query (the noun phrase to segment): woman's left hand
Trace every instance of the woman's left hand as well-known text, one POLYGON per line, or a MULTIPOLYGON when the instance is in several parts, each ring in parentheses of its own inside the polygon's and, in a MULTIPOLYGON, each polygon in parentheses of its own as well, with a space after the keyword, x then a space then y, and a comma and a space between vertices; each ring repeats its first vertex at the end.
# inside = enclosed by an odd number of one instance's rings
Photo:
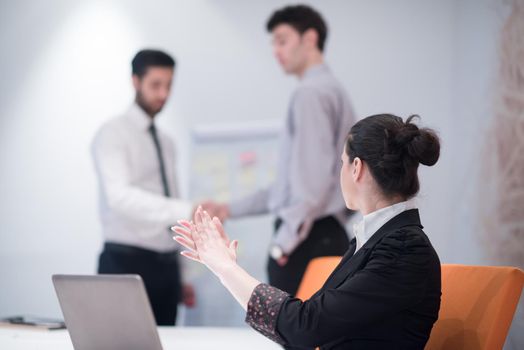
POLYGON ((201 263, 205 265, 216 275, 220 277, 229 267, 236 265, 236 260, 237 256, 236 251, 238 244, 236 240, 230 241, 225 232, 219 219, 215 217, 212 219, 206 211, 199 207, 195 212, 192 223, 181 219, 178 225, 171 228, 177 234, 174 238, 177 242, 188 249, 180 254, 190 259, 201 263))

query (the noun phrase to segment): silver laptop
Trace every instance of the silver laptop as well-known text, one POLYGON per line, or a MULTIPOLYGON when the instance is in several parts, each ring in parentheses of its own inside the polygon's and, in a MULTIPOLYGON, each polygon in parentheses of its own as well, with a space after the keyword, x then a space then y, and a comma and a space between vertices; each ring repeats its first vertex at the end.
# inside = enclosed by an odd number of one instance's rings
POLYGON ((64 275, 53 275, 52 279, 73 345, 75 350, 96 349, 111 349, 116 350, 127 349, 144 349, 161 350, 162 348, 155 321, 142 280, 138 275, 96 275, 86 276, 64 275))

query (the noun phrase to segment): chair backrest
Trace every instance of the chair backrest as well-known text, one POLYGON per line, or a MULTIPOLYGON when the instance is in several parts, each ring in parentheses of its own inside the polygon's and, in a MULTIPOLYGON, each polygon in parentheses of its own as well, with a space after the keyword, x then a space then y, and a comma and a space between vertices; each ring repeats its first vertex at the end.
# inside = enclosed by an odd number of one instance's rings
POLYGON ((459 349, 490 349, 502 349, 521 294, 524 282, 524 272, 518 268, 508 267, 451 265, 442 264, 442 296, 439 317, 432 330, 429 341, 426 346, 426 350, 444 349, 448 350, 459 349))
POLYGON ((339 263, 342 258, 341 256, 332 256, 330 257, 321 257, 312 259, 309 263, 307 267, 297 292, 296 297, 302 300, 306 300, 308 299, 321 288, 331 273, 339 263))

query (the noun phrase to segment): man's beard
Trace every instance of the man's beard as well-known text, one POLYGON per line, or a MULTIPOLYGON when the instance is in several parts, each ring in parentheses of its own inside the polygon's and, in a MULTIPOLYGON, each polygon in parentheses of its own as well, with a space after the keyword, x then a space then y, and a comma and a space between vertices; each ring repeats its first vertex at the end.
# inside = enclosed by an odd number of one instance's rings
POLYGON ((150 116, 153 117, 161 111, 164 105, 163 103, 159 108, 154 108, 147 103, 143 97, 143 96, 140 91, 137 91, 136 94, 135 100, 138 105, 150 116))

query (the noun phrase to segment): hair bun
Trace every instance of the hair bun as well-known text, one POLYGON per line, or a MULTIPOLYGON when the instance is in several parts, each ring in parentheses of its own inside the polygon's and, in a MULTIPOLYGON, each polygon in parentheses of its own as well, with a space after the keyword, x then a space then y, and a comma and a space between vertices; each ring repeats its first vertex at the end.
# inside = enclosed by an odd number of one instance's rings
POLYGON ((399 131, 396 136, 396 141, 404 145, 409 155, 420 163, 427 166, 432 166, 438 161, 440 154, 440 143, 437 135, 433 130, 426 128, 419 129, 417 125, 411 122, 415 118, 419 118, 419 115, 411 115, 406 121, 403 127, 399 131))
POLYGON ((395 143, 400 147, 404 147, 408 145, 414 138, 420 136, 420 131, 418 127, 414 124, 404 124, 397 132, 394 138, 395 143))
POLYGON ((345 151, 352 162, 356 157, 360 157, 369 168, 373 177, 383 194, 387 196, 395 196, 399 195, 406 199, 411 198, 418 193, 420 186, 417 171, 420 164, 431 166, 435 164, 439 158, 440 146, 438 137, 432 129, 420 128, 411 121, 418 116, 411 116, 404 122, 403 118, 390 114, 377 114, 365 118, 359 121, 352 127, 347 140, 345 151))

